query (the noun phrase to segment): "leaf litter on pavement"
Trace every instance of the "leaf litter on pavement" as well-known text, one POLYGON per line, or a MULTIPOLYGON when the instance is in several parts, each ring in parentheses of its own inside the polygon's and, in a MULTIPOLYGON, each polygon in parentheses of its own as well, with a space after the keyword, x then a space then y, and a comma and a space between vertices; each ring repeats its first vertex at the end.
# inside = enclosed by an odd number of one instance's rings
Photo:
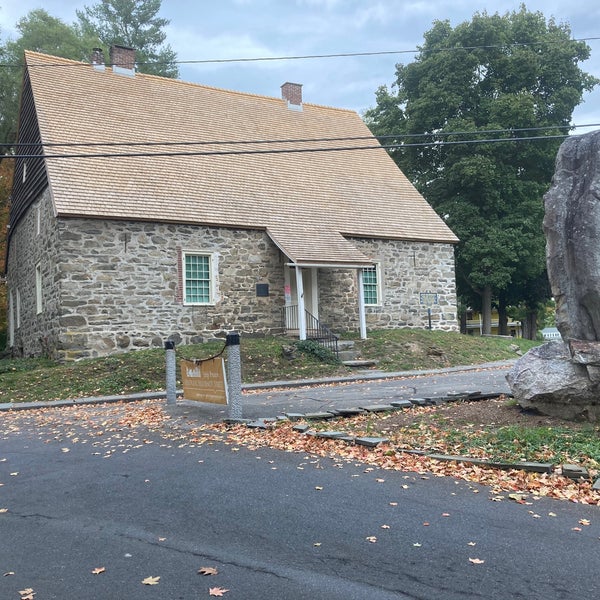
MULTIPOLYGON (((0 428, 0 439, 9 435, 18 435, 25 430, 35 431, 41 439, 60 443, 59 453, 76 444, 88 445, 95 455, 108 460, 113 454, 133 452, 149 444, 158 444, 165 447, 191 447, 222 443, 236 453, 242 445, 251 450, 266 447, 291 452, 304 452, 313 456, 332 459, 339 468, 346 462, 363 463, 369 469, 412 472, 425 476, 448 476, 491 487, 492 499, 503 500, 502 493, 551 497, 585 504, 600 505, 600 490, 594 490, 592 480, 571 480, 557 473, 533 473, 520 470, 500 470, 477 464, 437 461, 423 455, 409 452, 411 443, 422 448, 424 441, 421 435, 411 438, 404 433, 402 448, 397 444, 381 444, 374 448, 298 433, 289 421, 270 422, 267 429, 257 430, 240 425, 231 426, 224 423, 205 424, 195 427, 169 416, 163 400, 147 400, 138 402, 36 409, 25 411, 11 411, 4 413, 0 428)), ((366 418, 359 416, 344 420, 339 426, 353 430, 354 435, 367 425, 366 418)), ((453 449, 443 445, 443 439, 431 437, 435 428, 428 427, 428 440, 438 453, 453 449)), ((425 407, 417 410, 414 415, 429 414, 425 407)), ((384 483, 384 477, 375 477, 374 483, 384 483)), ((304 469, 306 465, 301 463, 298 469, 304 469)))

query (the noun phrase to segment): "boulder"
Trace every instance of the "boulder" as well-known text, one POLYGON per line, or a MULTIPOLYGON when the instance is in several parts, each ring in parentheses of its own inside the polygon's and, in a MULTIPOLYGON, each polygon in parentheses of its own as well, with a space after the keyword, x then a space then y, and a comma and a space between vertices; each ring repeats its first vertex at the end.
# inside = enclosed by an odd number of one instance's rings
POLYGON ((558 153, 551 187, 544 197, 545 215, 543 224, 546 237, 546 249, 548 273, 553 295, 556 302, 556 324, 564 340, 600 340, 600 251, 597 243, 600 238, 600 130, 585 135, 569 137, 561 146, 558 153))
MULTIPOLYGON (((568 345, 559 341, 552 341, 532 349, 517 361, 506 376, 513 395, 518 404, 524 408, 535 409, 544 414, 570 420, 583 420, 596 421, 600 419, 600 400, 597 377, 590 378, 587 365, 573 361, 568 345)), ((590 365, 592 370, 596 368, 590 365)))

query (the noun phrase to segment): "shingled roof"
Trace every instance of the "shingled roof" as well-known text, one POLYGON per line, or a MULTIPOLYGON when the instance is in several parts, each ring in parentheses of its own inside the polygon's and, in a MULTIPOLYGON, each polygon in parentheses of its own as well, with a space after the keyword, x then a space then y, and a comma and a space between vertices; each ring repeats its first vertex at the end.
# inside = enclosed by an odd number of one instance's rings
POLYGON ((292 261, 301 264, 365 264, 370 262, 346 237, 398 239, 453 243, 458 240, 402 173, 355 112, 305 103, 300 110, 291 110, 283 99, 220 89, 142 74, 127 76, 107 68, 99 71, 88 64, 26 51, 26 61, 33 94, 42 143, 65 146, 45 146, 47 173, 57 216, 139 220, 264 229, 292 261), (87 146, 66 146, 74 143, 108 144, 87 146), (60 154, 73 156, 69 158, 50 158, 60 154))

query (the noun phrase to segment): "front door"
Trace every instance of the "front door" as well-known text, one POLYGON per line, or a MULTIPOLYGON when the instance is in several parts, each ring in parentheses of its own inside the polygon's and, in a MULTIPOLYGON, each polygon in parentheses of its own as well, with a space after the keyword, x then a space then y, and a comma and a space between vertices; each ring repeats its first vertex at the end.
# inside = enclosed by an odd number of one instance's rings
MULTIPOLYGON (((302 268, 302 276, 305 310, 318 319, 318 296, 317 273, 317 268, 302 268)), ((285 288, 290 290, 290 294, 286 294, 286 305, 298 305, 298 295, 296 279, 295 267, 288 267, 285 272, 285 288)))

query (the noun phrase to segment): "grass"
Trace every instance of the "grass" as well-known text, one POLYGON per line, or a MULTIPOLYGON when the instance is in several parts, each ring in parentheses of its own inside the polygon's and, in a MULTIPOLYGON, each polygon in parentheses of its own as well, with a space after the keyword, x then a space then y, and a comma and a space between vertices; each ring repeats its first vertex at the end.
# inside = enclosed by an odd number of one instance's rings
MULTIPOLYGON (((165 355, 162 349, 136 351, 63 365, 44 358, 0 360, 0 402, 32 402, 161 390, 165 388, 165 355)), ((377 368, 386 371, 412 370, 479 363, 514 358, 516 353, 510 346, 516 343, 524 352, 537 342, 499 338, 478 338, 455 333, 420 330, 373 331, 367 340, 356 340, 364 358, 379 360, 377 368)), ((284 348, 295 344, 291 340, 279 337, 256 338, 241 337, 242 377, 245 383, 285 380, 291 380, 350 375, 353 370, 334 361, 324 361, 313 352, 296 350, 291 358, 284 353, 284 348)), ((219 352, 223 347, 223 341, 214 341, 206 344, 177 347, 177 356, 181 358, 206 358, 219 352)))

